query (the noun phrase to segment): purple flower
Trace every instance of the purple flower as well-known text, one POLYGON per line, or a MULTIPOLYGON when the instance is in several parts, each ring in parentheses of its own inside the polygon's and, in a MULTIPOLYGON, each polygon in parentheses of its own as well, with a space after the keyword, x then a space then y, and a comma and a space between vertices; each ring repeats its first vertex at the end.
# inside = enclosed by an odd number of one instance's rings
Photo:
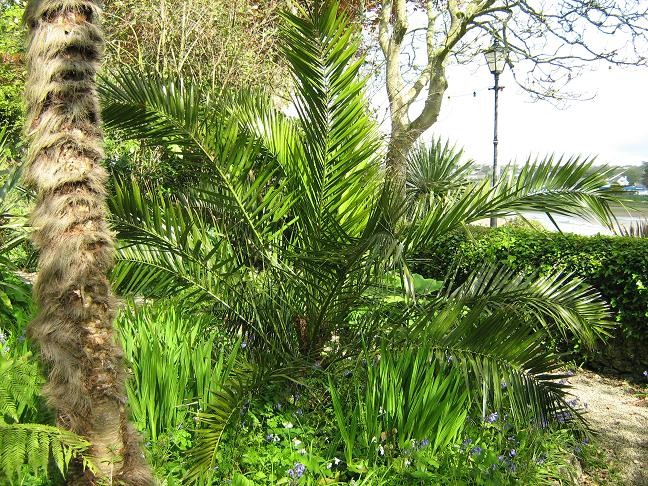
POLYGON ((267 442, 271 442, 274 438, 274 435, 271 433, 266 435, 266 440, 267 442))
POLYGON ((644 376, 647 377, 648 377, 648 370, 645 370, 643 373, 644 376))
POLYGON ((508 454, 511 458, 516 456, 517 454, 515 449, 511 449, 508 454))
POLYGON ((5 346, 4 348, 4 352, 8 352, 10 349, 10 347, 9 346, 5 346))
POLYGON ((472 439, 468 438, 469 439, 465 439, 463 442, 464 446, 465 445, 469 444, 473 442, 472 439))
POLYGON ((572 371, 570 370, 566 372, 567 376, 571 376, 570 377, 575 375, 576 374, 572 371))
POLYGON ((585 437, 582 442, 584 445, 588 445, 590 441, 591 440, 587 437, 585 437))
POLYGON ((20 336, 19 335, 18 341, 22 343, 23 342, 25 341, 26 337, 24 334, 20 336))
POLYGON ((448 355, 447 361, 448 363, 452 363, 454 359, 454 358, 451 354, 449 357, 448 355))
POLYGON ((422 448, 428 446, 430 442, 429 441, 428 439, 423 439, 420 443, 420 447, 422 448))
POLYGON ((559 379, 559 384, 567 384, 567 380, 565 379, 561 379, 560 381, 559 379))
POLYGON ((301 463, 298 462, 294 464, 294 472, 295 476, 291 476, 291 477, 295 478, 301 478, 304 473, 306 469, 306 467, 301 463))
POLYGON ((507 383, 504 381, 502 381, 501 384, 501 389, 503 390, 507 388, 507 383))
POLYGON ((293 469, 289 469, 287 472, 287 473, 290 477, 294 479, 295 477, 295 471, 293 469))
POLYGON ((6 335, 4 333, 0 332, 0 344, 4 344, 6 341, 6 335))
POLYGON ((579 454, 582 452, 582 448, 579 446, 578 446, 574 448, 574 453, 578 455, 579 454))
POLYGON ((576 407, 578 404, 578 399, 572 399, 574 400, 570 400, 566 403, 572 407, 576 407))
POLYGON ((478 446, 470 449, 470 454, 474 456, 479 455, 482 453, 482 448, 478 446))
POLYGON ((506 460, 504 455, 499 455, 498 457, 498 461, 501 462, 505 461, 506 460))
POLYGON ((485 422, 491 424, 495 423, 498 419, 499 418, 499 414, 496 412, 494 412, 490 414, 485 418, 485 422))

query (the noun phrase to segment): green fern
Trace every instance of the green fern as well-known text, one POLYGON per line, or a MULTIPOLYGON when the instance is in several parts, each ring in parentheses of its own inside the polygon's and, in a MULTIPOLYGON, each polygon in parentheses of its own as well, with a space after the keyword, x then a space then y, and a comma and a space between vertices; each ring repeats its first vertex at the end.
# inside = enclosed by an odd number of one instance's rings
POLYGON ((14 358, 0 354, 0 410, 0 481, 12 482, 23 474, 25 464, 28 471, 33 474, 48 473, 48 466, 52 461, 63 475, 72 458, 81 458, 84 467, 95 469, 89 459, 83 455, 90 444, 82 438, 71 432, 49 425, 18 422, 27 409, 34 408, 42 380, 38 372, 37 366, 29 360, 29 355, 14 358))

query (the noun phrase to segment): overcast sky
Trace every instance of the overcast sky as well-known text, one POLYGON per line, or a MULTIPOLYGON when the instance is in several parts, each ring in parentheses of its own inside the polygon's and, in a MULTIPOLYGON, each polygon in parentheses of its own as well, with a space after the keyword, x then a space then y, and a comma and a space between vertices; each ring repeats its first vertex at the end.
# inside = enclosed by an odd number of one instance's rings
MULTIPOLYGON (((636 165, 648 160, 648 70, 629 70, 605 65, 595 71, 587 72, 572 82, 571 90, 596 96, 590 101, 570 101, 565 109, 560 109, 545 101, 533 102, 528 95, 515 84, 508 69, 500 76, 500 85, 506 88, 499 93, 499 160, 501 164, 512 161, 524 162, 529 155, 543 155, 551 153, 573 155, 598 155, 598 161, 616 165, 636 165)), ((427 139, 434 135, 449 139, 465 149, 465 154, 481 163, 492 163, 493 117, 493 91, 488 89, 493 86, 493 78, 484 62, 469 66, 451 66, 448 70, 449 85, 438 122, 423 137, 427 139)), ((385 115, 386 101, 381 94, 372 100, 383 107, 380 111, 385 115)))

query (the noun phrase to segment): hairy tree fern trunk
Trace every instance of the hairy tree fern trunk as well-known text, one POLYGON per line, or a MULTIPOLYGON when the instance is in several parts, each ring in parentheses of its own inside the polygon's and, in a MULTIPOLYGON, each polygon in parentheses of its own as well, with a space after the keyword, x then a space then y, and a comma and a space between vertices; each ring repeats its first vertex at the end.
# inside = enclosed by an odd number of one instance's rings
POLYGON ((100 8, 97 2, 80 0, 38 0, 29 2, 26 15, 29 32, 27 60, 29 68, 26 97, 28 113, 26 128, 30 143, 28 154, 26 179, 38 192, 36 206, 32 212, 33 242, 40 252, 38 277, 33 289, 40 312, 30 325, 30 334, 39 342, 42 355, 50 370, 45 394, 56 411, 59 425, 86 437, 92 444, 91 454, 99 471, 96 476, 76 465, 70 468, 68 483, 78 485, 103 484, 150 485, 153 481, 140 449, 138 436, 127 419, 122 352, 114 340, 112 323, 115 310, 115 302, 107 275, 112 266, 113 238, 106 222, 105 188, 106 172, 102 165, 102 139, 95 79, 103 49, 103 41, 99 23, 100 8))

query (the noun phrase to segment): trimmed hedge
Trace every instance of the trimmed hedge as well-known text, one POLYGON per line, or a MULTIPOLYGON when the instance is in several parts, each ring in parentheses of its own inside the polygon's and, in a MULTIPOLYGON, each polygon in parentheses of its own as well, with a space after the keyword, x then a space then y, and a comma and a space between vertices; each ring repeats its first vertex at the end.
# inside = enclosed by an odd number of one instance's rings
POLYGON ((617 371, 639 375, 648 368, 648 238, 613 237, 600 235, 589 237, 566 233, 557 233, 504 226, 494 230, 472 227, 469 236, 464 232, 455 232, 447 238, 431 245, 420 257, 415 264, 415 271, 427 277, 441 278, 452 268, 456 267, 460 278, 483 262, 497 262, 526 273, 538 272, 546 274, 560 269, 578 275, 600 292, 610 305, 618 323, 618 327, 606 344, 601 345, 593 354, 581 354, 590 366, 611 368, 617 371))

